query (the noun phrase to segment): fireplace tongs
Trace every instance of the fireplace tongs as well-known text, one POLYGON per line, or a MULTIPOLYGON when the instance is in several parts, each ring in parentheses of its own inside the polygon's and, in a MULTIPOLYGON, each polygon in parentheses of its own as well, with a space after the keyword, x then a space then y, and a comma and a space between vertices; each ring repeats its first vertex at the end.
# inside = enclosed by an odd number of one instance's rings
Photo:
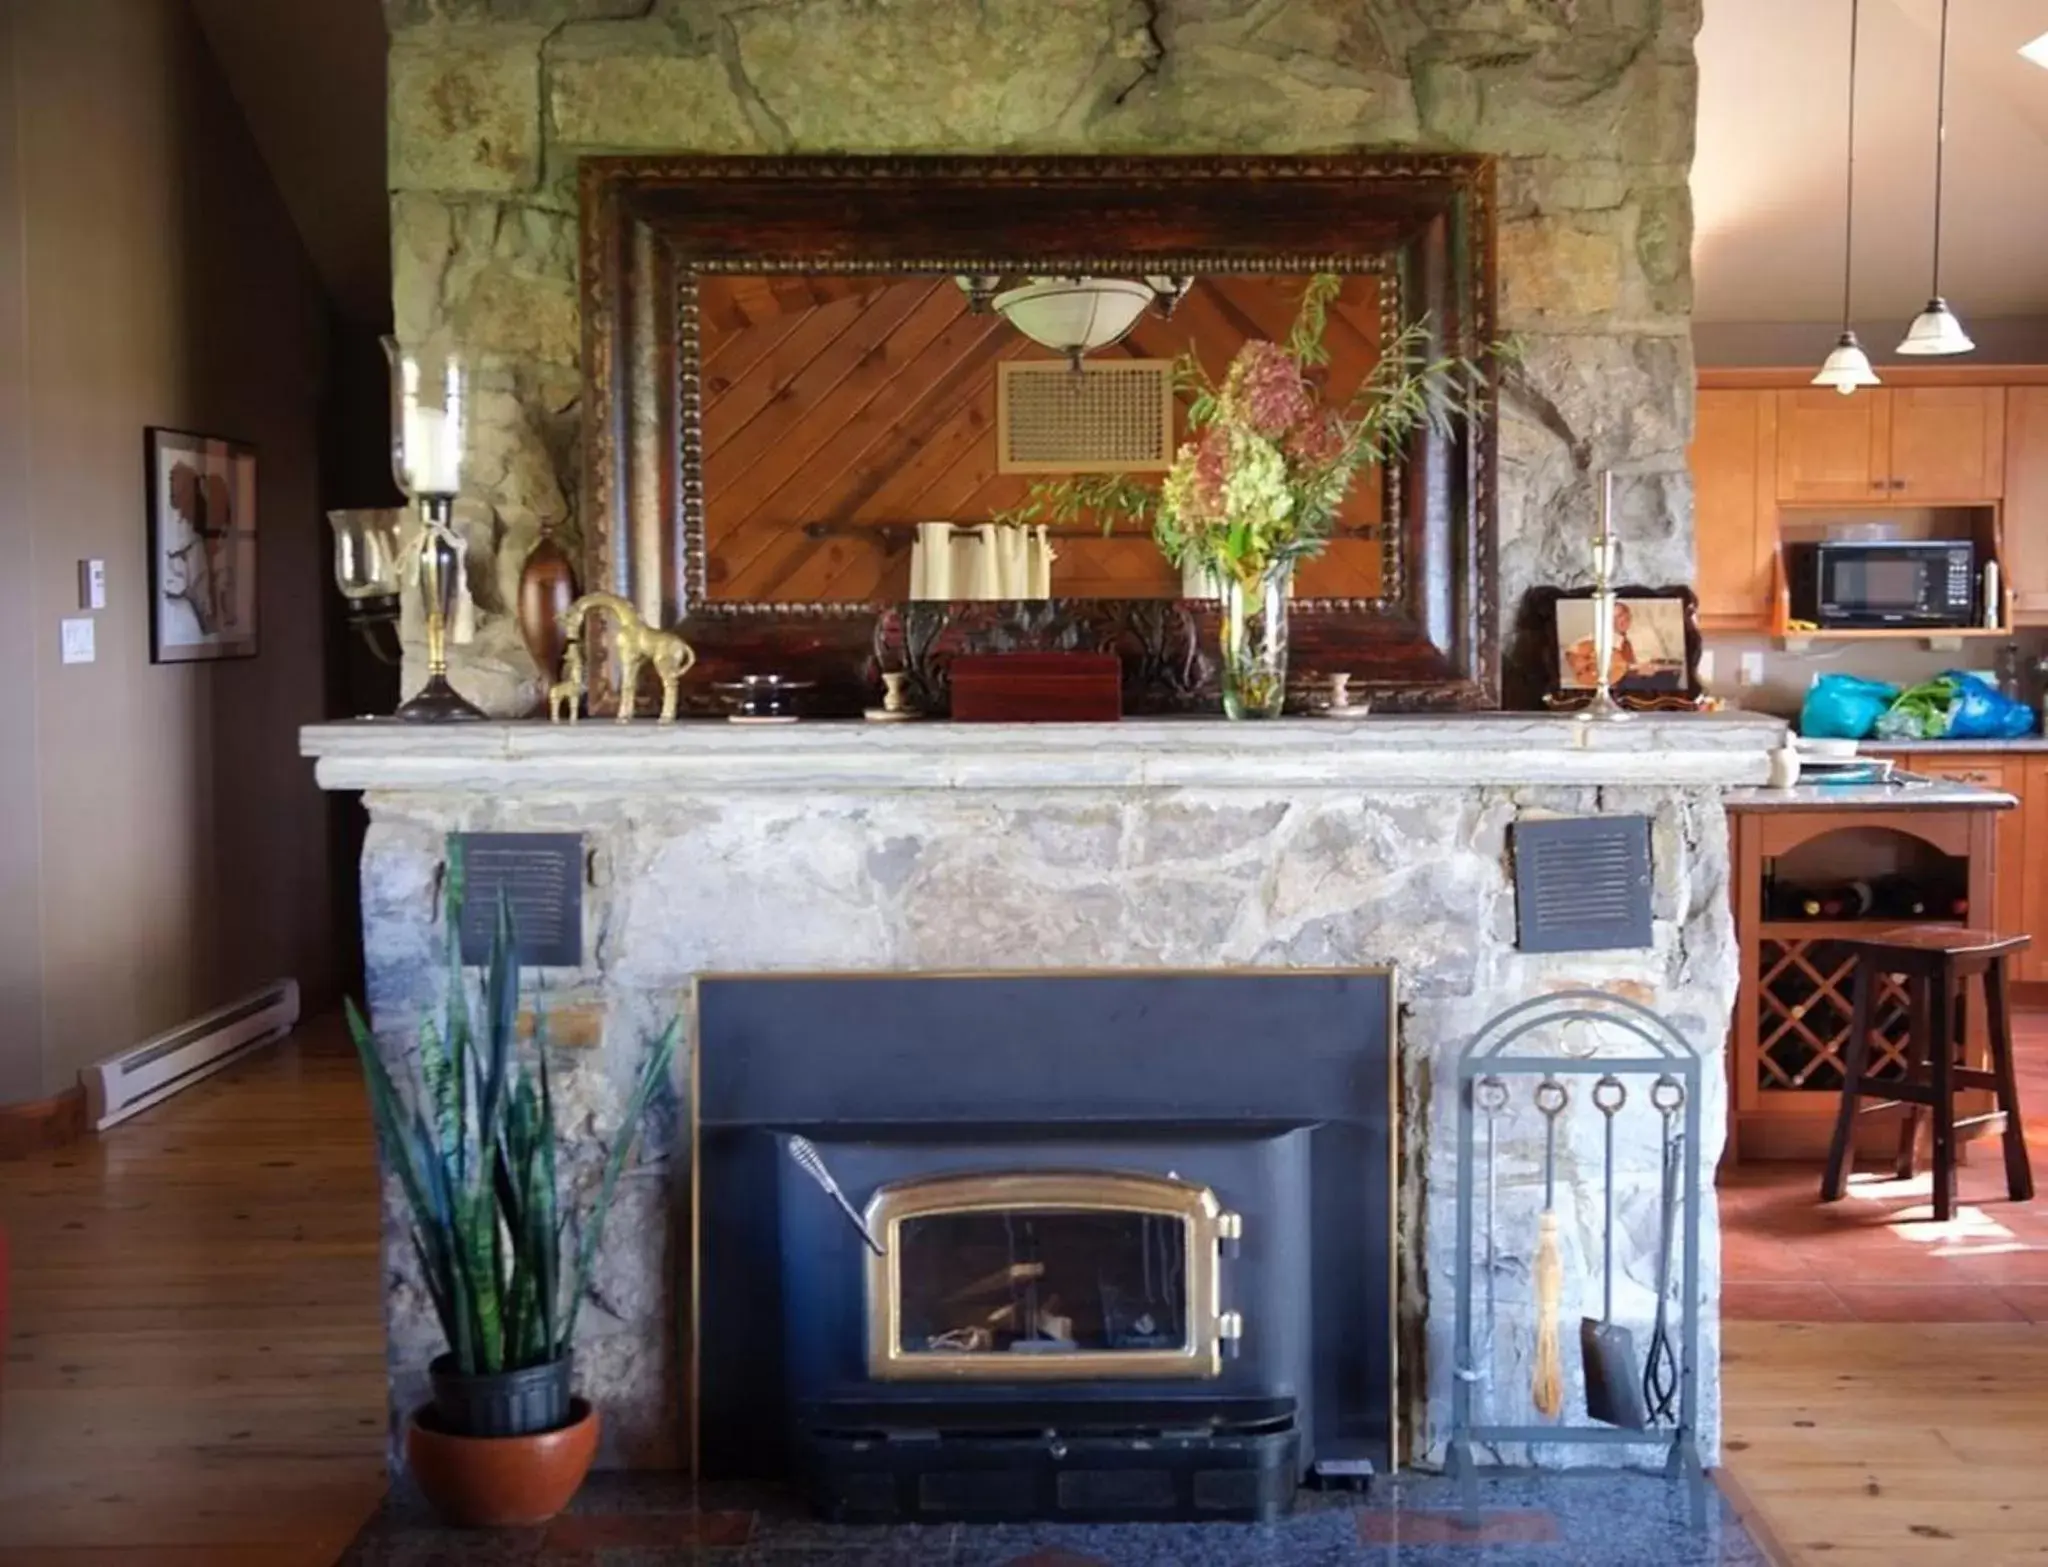
POLYGON ((885 1249, 875 1237, 863 1217, 853 1206, 829 1171, 815 1145, 802 1135, 790 1135, 786 1142, 787 1150, 794 1161, 838 1206, 872 1252, 878 1257, 886 1255, 885 1249))

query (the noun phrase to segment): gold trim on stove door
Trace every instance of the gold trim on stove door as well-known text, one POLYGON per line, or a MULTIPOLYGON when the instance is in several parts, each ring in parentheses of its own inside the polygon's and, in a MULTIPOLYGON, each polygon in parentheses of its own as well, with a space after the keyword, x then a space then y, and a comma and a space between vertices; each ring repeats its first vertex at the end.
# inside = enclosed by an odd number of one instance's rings
POLYGON ((1086 1379, 1211 1378, 1221 1375, 1223 1332, 1219 1255, 1223 1210, 1212 1189, 1174 1178, 1130 1172, 1036 1171, 933 1176, 878 1187, 864 1214, 884 1253, 867 1257, 868 1373, 877 1380, 1041 1381, 1086 1379), (1014 1211, 1115 1212, 1152 1215, 1181 1221, 1187 1261, 1187 1337, 1178 1349, 1056 1351, 1031 1354, 904 1350, 902 1343, 901 1298, 896 1275, 904 1220, 938 1215, 1014 1211))

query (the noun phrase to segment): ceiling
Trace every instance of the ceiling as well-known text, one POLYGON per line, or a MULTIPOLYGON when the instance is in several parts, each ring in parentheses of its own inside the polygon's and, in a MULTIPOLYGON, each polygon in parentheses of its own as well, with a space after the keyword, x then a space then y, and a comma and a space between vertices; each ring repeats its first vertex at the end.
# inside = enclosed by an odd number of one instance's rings
MULTIPOLYGON (((1841 313, 1849 0, 1707 0, 1699 42, 1700 103, 1694 170, 1696 319, 1710 323, 1835 321, 1841 313)), ((1951 7, 1942 288, 1964 319, 2048 315, 2048 72, 2017 56, 2017 48, 2048 31, 2048 0, 1955 0, 1951 7)), ((1862 0, 1856 138, 1855 317, 1905 320, 1924 302, 1930 284, 1939 0, 1862 0)))
MULTIPOLYGON (((1696 318, 1707 323, 1834 322, 1840 307, 1849 0, 1705 0, 1697 157, 1694 165, 1696 318)), ((388 314, 389 269, 384 171, 384 19, 377 0, 191 0, 336 305, 370 323, 388 314)), ((1953 0, 1943 287, 1965 319, 2048 315, 2048 74, 2017 56, 2018 45, 2048 32, 2048 0, 1953 0)), ((1940 0, 1863 0, 1859 72, 1855 315, 1907 319, 1927 294, 1932 196, 1935 57, 1940 0)))

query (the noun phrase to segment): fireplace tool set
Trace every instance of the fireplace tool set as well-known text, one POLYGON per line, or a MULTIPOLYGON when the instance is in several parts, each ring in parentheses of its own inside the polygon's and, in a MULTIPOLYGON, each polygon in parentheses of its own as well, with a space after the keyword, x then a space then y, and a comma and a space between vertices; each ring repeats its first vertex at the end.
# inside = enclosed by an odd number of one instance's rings
POLYGON ((1477 1522, 1479 1447, 1573 1445, 1664 1448, 1666 1475, 1687 1481, 1693 1527, 1706 1526, 1706 1490, 1697 1447, 1701 1156, 1701 1058, 1676 1027, 1655 1012, 1605 991, 1568 991, 1541 997, 1501 1011, 1481 1028, 1461 1057, 1459 1072, 1455 1374, 1447 1468, 1464 1482, 1466 1513, 1477 1522), (1516 1087, 1534 1080, 1525 1097, 1542 1124, 1542 1200, 1527 1272, 1535 1321, 1528 1399, 1543 1423, 1507 1424, 1498 1415, 1511 1390, 1497 1386, 1501 1280, 1520 1271, 1497 1228, 1500 1129, 1515 1110, 1516 1087), (1564 1261, 1557 1202, 1558 1144, 1576 1102, 1601 1117, 1601 1315, 1581 1319, 1579 1341, 1585 1421, 1569 1419, 1563 1332, 1564 1261), (1635 1103, 1655 1117, 1658 1149, 1654 1312, 1644 1343, 1613 1317, 1617 1122, 1635 1103))

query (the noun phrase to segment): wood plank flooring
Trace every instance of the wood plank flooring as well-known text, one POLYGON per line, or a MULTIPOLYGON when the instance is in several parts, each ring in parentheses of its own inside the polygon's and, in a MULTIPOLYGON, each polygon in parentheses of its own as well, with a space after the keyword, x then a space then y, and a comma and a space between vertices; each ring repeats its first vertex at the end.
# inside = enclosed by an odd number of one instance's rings
POLYGON ((2027 1323, 1776 1323, 1733 1321, 1724 1324, 1724 1463, 1794 1567, 2007 1567, 2048 1562, 2048 1491, 2040 1477, 2040 1457, 2048 1431, 2048 1327, 2027 1323))
POLYGON ((257 1056, 101 1137, 0 1166, 0 1220, 10 1232, 13 1276, 6 1364, 0 1376, 0 1567, 329 1567, 383 1493, 383 1375, 376 1187, 369 1122, 354 1056, 331 1021, 257 1056))

